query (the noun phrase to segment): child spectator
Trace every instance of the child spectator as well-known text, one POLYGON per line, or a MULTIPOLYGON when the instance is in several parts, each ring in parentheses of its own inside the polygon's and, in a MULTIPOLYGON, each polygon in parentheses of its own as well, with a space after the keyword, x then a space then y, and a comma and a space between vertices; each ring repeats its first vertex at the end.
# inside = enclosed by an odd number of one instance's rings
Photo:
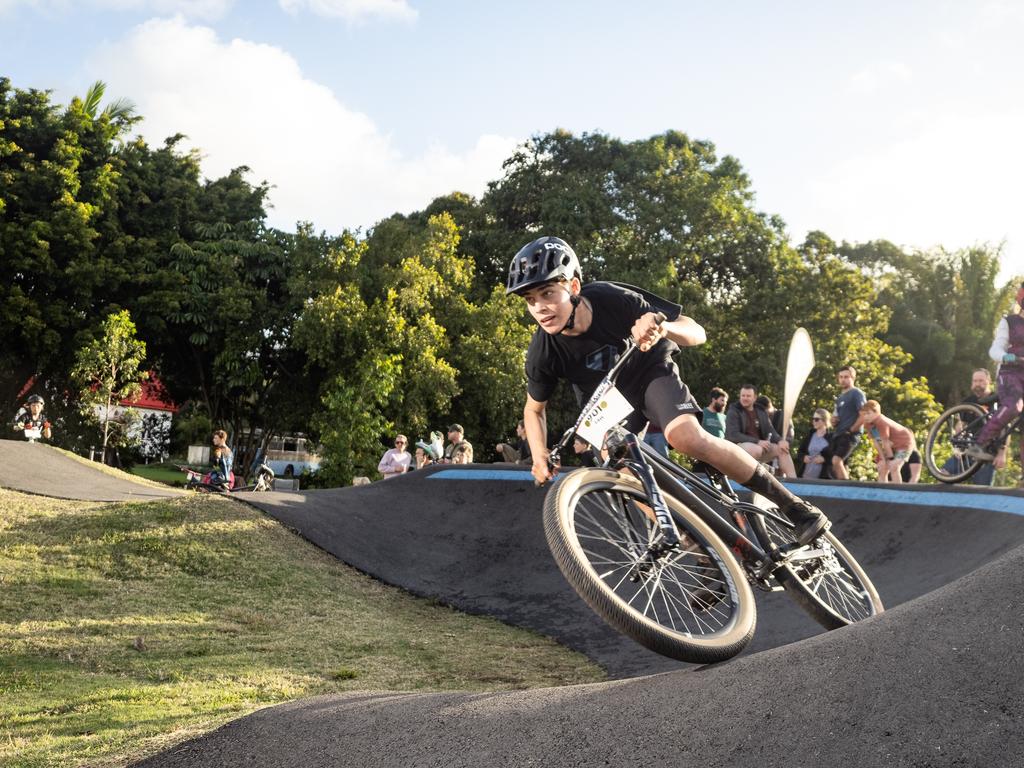
POLYGON ((880 482, 903 483, 901 468, 916 448, 916 441, 911 430, 882 414, 878 400, 867 400, 860 410, 860 417, 853 427, 865 426, 873 442, 878 455, 878 478, 880 482))

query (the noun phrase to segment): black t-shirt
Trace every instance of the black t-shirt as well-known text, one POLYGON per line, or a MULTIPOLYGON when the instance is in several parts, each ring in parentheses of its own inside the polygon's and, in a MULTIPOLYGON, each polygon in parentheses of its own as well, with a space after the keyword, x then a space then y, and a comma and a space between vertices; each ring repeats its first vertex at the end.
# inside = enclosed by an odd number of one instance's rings
MULTIPOLYGON (((526 356, 526 371, 529 395, 538 402, 548 402, 558 381, 563 379, 572 383, 582 401, 588 397, 615 363, 625 347, 635 321, 647 312, 656 311, 643 296, 631 290, 605 282, 594 282, 582 286, 581 295, 590 302, 593 312, 592 322, 586 332, 577 336, 552 335, 539 328, 534 331, 526 356)), ((655 366, 671 364, 671 358, 678 350, 678 345, 664 337, 648 352, 634 354, 619 375, 617 387, 630 402, 635 403, 645 384, 643 374, 655 366)))
POLYGON ((30 409, 22 406, 19 410, 12 421, 12 425, 22 428, 24 424, 30 424, 32 428, 43 429, 45 424, 50 420, 42 410, 36 418, 32 416, 30 409))

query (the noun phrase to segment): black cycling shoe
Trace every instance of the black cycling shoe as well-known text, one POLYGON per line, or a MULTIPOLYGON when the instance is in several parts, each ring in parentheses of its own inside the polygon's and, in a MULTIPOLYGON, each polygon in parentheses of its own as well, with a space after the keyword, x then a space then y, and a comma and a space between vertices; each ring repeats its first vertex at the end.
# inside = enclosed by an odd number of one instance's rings
POLYGON ((812 505, 802 500, 795 502, 785 509, 784 513, 796 526, 795 534, 797 544, 801 546, 807 545, 827 531, 831 526, 831 522, 822 512, 812 505))

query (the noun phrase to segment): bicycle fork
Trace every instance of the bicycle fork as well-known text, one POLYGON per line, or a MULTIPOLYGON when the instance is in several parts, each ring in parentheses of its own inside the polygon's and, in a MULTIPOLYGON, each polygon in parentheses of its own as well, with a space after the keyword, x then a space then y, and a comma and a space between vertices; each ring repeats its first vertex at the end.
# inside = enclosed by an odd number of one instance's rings
POLYGON ((626 462, 629 469, 641 482, 648 499, 660 532, 650 544, 644 556, 639 559, 630 575, 630 580, 635 580, 653 564, 655 560, 678 546, 680 540, 663 495, 654 477, 653 471, 642 455, 636 436, 628 432, 623 441, 631 459, 626 462))

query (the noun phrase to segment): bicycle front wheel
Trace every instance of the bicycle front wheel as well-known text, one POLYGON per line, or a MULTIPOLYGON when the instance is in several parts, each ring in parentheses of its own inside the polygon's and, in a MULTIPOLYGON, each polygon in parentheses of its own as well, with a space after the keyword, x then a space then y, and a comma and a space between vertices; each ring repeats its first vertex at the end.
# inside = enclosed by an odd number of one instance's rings
MULTIPOLYGON (((827 532, 807 547, 797 550, 775 574, 782 586, 809 615, 827 629, 836 629, 884 612, 884 606, 878 593, 867 574, 854 557, 831 532, 827 532)), ((795 544, 795 534, 792 525, 764 516, 764 525, 770 539, 780 547, 795 544)))
POLYGON ((649 548, 661 531, 650 516, 650 506, 641 484, 632 476, 594 467, 570 472, 547 493, 544 506, 544 525, 548 544, 563 575, 589 606, 611 626, 657 653, 687 662, 704 663, 723 661, 741 652, 753 636, 756 619, 754 600, 743 571, 727 547, 696 514, 674 498, 665 497, 680 535, 679 547, 653 557, 649 548))
POLYGON ((946 410, 930 428, 925 446, 924 456, 926 465, 933 476, 938 480, 945 483, 955 483, 963 481, 977 472, 982 463, 966 455, 966 451, 976 442, 977 437, 987 420, 988 414, 978 405, 971 403, 964 403, 946 410))

